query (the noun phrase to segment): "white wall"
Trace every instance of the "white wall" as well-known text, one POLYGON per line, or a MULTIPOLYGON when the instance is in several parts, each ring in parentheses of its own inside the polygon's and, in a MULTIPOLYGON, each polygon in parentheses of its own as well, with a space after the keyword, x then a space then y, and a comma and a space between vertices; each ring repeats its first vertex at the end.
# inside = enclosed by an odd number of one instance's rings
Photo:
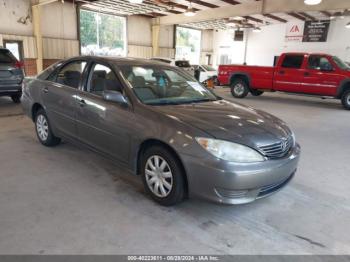
POLYGON ((139 16, 129 16, 127 19, 127 23, 128 43, 129 45, 150 46, 152 46, 152 21, 150 18, 139 16))
MULTIPOLYGON (((328 41, 324 43, 285 42, 285 38, 286 24, 279 24, 262 27, 262 32, 256 33, 249 31, 248 35, 247 56, 247 65, 261 65, 272 66, 274 57, 281 54, 283 52, 291 52, 295 51, 306 52, 323 52, 336 55, 345 60, 350 61, 350 29, 346 29, 345 25, 350 19, 340 19, 331 22, 328 37, 328 41)), ((225 31, 214 32, 214 45, 215 55, 217 62, 220 55, 220 50, 223 50, 222 46, 227 46, 231 54, 232 63, 242 64, 244 61, 244 42, 235 42, 231 39, 233 34, 225 31)))
POLYGON ((30 1, 26 0, 0 0, 0 33, 4 34, 19 35, 27 36, 33 34, 33 30, 31 21, 27 20, 27 24, 23 24, 18 22, 19 19, 27 17, 30 13, 30 1))
POLYGON ((78 39, 77 32, 77 19, 76 10, 73 4, 66 2, 63 4, 60 2, 55 2, 50 4, 42 6, 41 17, 41 25, 43 37, 55 38, 76 40, 78 39))

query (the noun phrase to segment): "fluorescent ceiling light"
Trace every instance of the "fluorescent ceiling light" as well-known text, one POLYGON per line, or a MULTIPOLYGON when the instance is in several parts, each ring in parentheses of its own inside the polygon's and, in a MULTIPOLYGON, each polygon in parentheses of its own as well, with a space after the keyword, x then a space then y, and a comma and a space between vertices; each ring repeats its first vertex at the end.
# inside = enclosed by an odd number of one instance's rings
POLYGON ((304 3, 307 5, 317 5, 321 3, 323 1, 321 0, 304 0, 304 3))
POLYGON ((347 23, 345 27, 349 29, 350 29, 350 22, 348 23, 347 23))
POLYGON ((140 4, 144 1, 142 0, 129 0, 130 3, 136 4, 140 4))

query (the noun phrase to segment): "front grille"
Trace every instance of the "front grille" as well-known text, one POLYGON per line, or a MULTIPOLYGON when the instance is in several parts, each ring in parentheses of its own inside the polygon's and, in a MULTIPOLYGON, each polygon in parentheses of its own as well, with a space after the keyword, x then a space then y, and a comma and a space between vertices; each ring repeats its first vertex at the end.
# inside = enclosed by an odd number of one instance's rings
POLYGON ((259 149, 266 157, 271 158, 280 158, 285 156, 289 151, 293 145, 294 141, 292 136, 291 136, 286 139, 284 139, 279 142, 273 144, 267 145, 259 146, 259 149))

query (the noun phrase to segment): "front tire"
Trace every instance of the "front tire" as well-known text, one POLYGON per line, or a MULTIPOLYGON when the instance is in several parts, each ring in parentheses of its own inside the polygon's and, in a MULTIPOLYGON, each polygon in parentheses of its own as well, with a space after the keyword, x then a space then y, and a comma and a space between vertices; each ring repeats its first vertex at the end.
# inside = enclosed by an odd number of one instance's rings
POLYGON ((142 178, 145 190, 152 198, 155 201, 161 205, 166 206, 171 206, 182 202, 185 196, 185 187, 184 172, 181 164, 177 158, 173 154, 173 153, 161 146, 153 146, 145 151, 141 159, 141 166, 142 178))
POLYGON ((245 81, 241 79, 236 79, 232 81, 231 86, 231 93, 234 97, 239 98, 243 98, 247 96, 249 92, 249 87, 246 81, 245 81))
POLYGON ((343 105, 345 109, 350 110, 350 90, 347 91, 346 90, 342 96, 342 100, 341 98, 342 104, 343 105))
POLYGON ((16 103, 16 104, 21 102, 21 94, 15 94, 17 95, 12 95, 11 98, 14 103, 16 103))
POLYGON ((37 136, 40 142, 45 146, 51 147, 54 146, 58 145, 61 141, 61 139, 55 136, 52 131, 50 126, 49 121, 45 112, 43 109, 39 109, 36 114, 35 117, 35 127, 37 136))

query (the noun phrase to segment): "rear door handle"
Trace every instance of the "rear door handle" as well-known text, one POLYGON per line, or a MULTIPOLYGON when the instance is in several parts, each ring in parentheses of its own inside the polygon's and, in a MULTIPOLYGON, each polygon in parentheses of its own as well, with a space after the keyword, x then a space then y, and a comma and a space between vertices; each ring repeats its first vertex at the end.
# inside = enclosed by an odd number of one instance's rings
POLYGON ((305 76, 310 76, 310 73, 309 72, 305 72, 304 75, 305 76))
POLYGON ((44 89, 43 87, 43 92, 45 93, 49 93, 47 92, 49 91, 47 87, 45 87, 44 89))
POLYGON ((283 75, 284 73, 285 75, 285 71, 282 70, 278 72, 283 75))
POLYGON ((84 99, 80 99, 79 101, 79 105, 82 107, 86 105, 86 103, 84 99))

